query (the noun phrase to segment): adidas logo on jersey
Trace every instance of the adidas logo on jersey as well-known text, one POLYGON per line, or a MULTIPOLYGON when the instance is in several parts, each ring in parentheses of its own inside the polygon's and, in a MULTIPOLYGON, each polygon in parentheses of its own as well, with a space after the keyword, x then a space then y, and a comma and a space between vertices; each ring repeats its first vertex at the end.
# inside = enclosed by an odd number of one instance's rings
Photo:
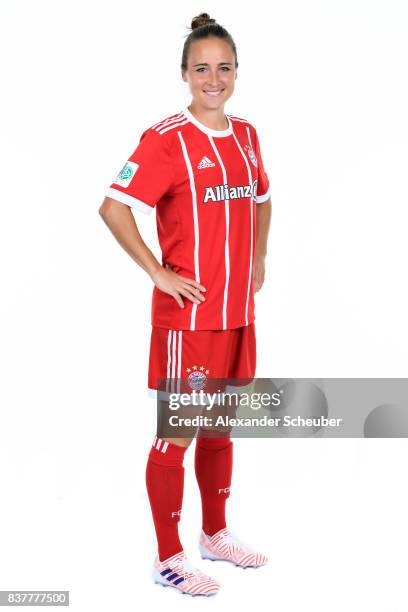
POLYGON ((197 167, 199 169, 208 168, 206 167, 211 167, 215 166, 215 163, 211 161, 208 157, 204 156, 200 162, 197 167))

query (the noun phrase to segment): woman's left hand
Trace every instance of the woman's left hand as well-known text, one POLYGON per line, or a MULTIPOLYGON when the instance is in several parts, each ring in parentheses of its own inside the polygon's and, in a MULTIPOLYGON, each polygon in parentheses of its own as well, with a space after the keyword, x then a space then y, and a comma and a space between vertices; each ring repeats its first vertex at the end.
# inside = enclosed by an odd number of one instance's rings
POLYGON ((265 257, 262 255, 256 254, 254 258, 253 269, 253 279, 254 291, 255 293, 260 290, 264 282, 265 274, 265 257))

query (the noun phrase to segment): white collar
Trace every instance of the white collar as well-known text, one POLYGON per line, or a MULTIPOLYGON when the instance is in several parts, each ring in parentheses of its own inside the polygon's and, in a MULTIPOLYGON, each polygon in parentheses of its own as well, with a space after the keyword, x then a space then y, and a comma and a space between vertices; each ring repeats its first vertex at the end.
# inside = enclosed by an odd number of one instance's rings
POLYGON ((205 133, 210 136, 217 137, 223 137, 231 135, 233 132, 232 123, 228 115, 226 115, 228 121, 229 127, 224 130, 216 130, 208 127, 203 124, 197 120, 195 116, 191 113, 187 106, 183 110, 183 112, 188 119, 192 123, 199 129, 205 133))

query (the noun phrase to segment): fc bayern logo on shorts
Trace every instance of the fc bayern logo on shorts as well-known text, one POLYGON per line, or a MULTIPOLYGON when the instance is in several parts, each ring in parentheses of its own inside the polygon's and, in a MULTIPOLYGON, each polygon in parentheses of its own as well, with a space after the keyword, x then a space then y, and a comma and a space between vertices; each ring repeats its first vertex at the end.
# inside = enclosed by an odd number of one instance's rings
POLYGON ((207 375, 209 374, 209 370, 202 366, 199 367, 195 365, 191 368, 186 368, 187 375, 187 382, 190 387, 195 390, 199 390, 204 388, 207 382, 207 375))
POLYGON ((257 166, 257 160, 255 154, 253 150, 249 145, 245 145, 245 148, 252 163, 256 168, 257 166))

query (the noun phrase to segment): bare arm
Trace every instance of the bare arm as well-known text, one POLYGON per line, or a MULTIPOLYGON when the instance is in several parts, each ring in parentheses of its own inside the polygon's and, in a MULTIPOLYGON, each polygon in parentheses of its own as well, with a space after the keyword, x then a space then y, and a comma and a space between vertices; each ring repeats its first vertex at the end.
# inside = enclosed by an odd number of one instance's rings
POLYGON ((271 198, 262 203, 256 204, 256 239, 254 263, 253 270, 254 292, 260 290, 264 282, 265 274, 265 259, 267 252, 267 243, 271 219, 272 209, 271 198))
POLYGON ((106 196, 99 210, 100 215, 116 239, 123 248, 140 267, 147 272, 157 288, 174 297, 180 307, 184 307, 182 295, 196 303, 200 303, 206 299, 200 291, 207 291, 204 286, 192 279, 184 277, 172 271, 169 267, 163 268, 141 237, 131 210, 128 206, 106 196))

